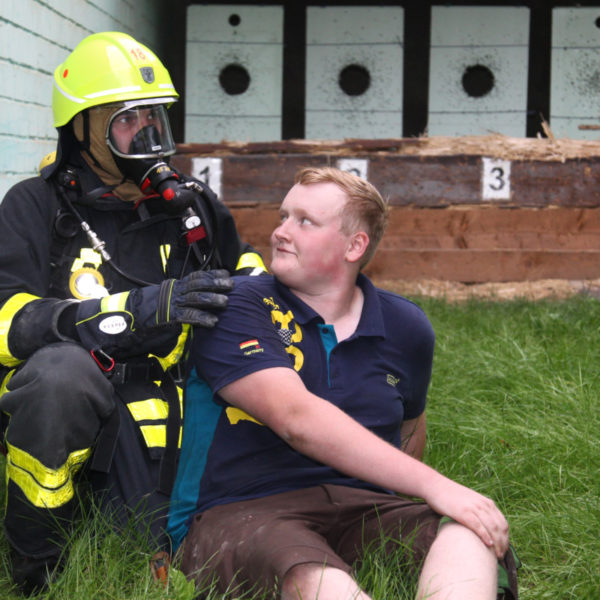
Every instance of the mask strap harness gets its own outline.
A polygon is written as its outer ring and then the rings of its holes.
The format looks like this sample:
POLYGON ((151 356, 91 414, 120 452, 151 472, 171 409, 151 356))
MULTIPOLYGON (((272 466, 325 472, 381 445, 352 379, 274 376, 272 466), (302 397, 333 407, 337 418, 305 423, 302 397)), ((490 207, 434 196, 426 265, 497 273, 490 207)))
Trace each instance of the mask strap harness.
MULTIPOLYGON (((61 198, 69 211, 74 215, 85 234, 93 250, 99 253, 105 263, 119 275, 137 285, 142 286, 152 285, 156 282, 149 282, 128 273, 119 267, 114 261, 106 249, 106 243, 94 231, 82 216, 68 196, 66 190, 74 191, 84 205, 114 189, 109 187, 104 187, 93 190, 84 197, 81 188, 77 174, 73 169, 67 168, 57 173, 58 190, 61 198)), ((203 270, 208 267, 215 252, 216 240, 209 216, 204 209, 203 202, 195 201, 195 210, 190 207, 186 208, 182 217, 182 225, 189 247, 193 250, 200 265, 199 270, 203 270), (196 243, 203 240, 207 240, 209 249, 204 255, 196 243)), ((202 195, 202 187, 191 181, 184 184, 195 196, 202 195)))

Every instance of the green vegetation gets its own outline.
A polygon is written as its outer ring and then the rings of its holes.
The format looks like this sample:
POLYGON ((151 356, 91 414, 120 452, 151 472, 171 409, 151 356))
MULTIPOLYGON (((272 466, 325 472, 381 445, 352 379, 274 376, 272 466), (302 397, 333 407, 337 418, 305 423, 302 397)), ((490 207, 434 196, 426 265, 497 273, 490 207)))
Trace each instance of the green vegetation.
MULTIPOLYGON (((600 512, 600 302, 591 298, 578 297, 563 301, 470 302, 458 305, 425 298, 417 300, 432 320, 437 338, 434 372, 429 397, 427 462, 451 477, 493 498, 510 520, 513 542, 523 563, 520 578, 522 600, 566 599, 593 600, 600 598, 600 539, 598 535, 600 512)), ((174 576, 165 590, 153 582, 147 563, 153 550, 133 535, 116 536, 98 516, 75 533, 67 569, 41 598, 64 600, 78 598, 116 600, 151 599, 192 600, 193 590, 182 577, 174 576)), ((393 561, 374 552, 363 565, 358 575, 376 598, 413 598, 414 584, 397 574, 393 561)), ((0 597, 10 600, 20 597, 11 586, 8 574, 6 541, 0 535, 0 597)), ((212 600, 218 595, 209 591, 204 596, 212 600)))

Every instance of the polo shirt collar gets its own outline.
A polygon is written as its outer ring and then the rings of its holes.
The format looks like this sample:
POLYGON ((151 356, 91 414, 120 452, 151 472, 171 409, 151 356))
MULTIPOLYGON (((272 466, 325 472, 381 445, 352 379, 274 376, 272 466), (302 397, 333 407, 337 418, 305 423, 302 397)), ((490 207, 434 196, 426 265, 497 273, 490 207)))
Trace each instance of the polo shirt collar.
POLYGON ((274 278, 276 290, 278 294, 285 302, 289 306, 293 308, 294 319, 300 324, 305 324, 314 319, 316 319, 323 323, 322 317, 302 300, 297 296, 291 292, 289 288, 283 284, 276 278, 274 278))
MULTIPOLYGON (((374 336, 385 337, 385 328, 381 304, 377 290, 370 280, 360 272, 357 279, 357 284, 362 290, 364 297, 364 302, 361 317, 356 332, 350 337, 365 336, 374 336)), ((297 296, 290 291, 288 287, 282 284, 274 277, 276 287, 278 293, 288 305, 293 307, 294 317, 297 322, 302 325, 314 320, 324 322, 321 316, 297 296)))
POLYGON ((382 309, 378 292, 376 288, 370 280, 360 272, 356 284, 363 290, 364 300, 363 308, 360 320, 355 335, 360 336, 372 336, 385 337, 385 326, 382 309))

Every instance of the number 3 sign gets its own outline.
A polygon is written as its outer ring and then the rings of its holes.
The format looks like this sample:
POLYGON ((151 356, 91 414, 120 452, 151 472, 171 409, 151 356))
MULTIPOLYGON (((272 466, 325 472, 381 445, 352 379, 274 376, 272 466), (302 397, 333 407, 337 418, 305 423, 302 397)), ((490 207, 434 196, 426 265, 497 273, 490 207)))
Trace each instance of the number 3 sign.
POLYGON ((484 157, 482 159, 483 166, 482 177, 482 196, 483 200, 510 200, 511 194, 511 184, 510 180, 511 162, 507 160, 495 159, 484 157))

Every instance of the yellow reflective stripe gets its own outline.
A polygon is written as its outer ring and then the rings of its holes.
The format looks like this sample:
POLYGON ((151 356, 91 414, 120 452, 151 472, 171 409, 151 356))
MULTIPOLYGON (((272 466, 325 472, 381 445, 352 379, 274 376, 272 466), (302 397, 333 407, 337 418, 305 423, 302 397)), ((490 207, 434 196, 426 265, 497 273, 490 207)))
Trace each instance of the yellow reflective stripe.
POLYGON ((176 345, 170 353, 164 357, 160 357, 153 354, 148 355, 157 359, 162 367, 166 371, 180 361, 183 354, 185 345, 190 328, 190 324, 183 324, 181 333, 180 334, 176 345))
POLYGON ((7 471, 7 478, 12 480, 23 492, 28 500, 35 506, 45 508, 56 508, 63 505, 74 496, 73 476, 81 467, 91 454, 91 448, 74 451, 68 457, 65 463, 58 469, 52 469, 46 466, 28 453, 7 443, 8 448, 7 471))
MULTIPOLYGON (((178 395, 181 420, 183 424, 183 388, 179 386, 176 386, 177 391, 178 395)), ((179 431, 178 444, 178 448, 181 448, 182 441, 183 425, 180 425, 179 431)), ((162 402, 164 404, 165 410, 168 414, 168 404, 164 401, 156 399, 158 402, 162 402)), ((162 381, 156 381, 154 382, 159 388, 162 381)), ((167 414, 166 416, 161 418, 167 418, 167 414)), ((152 417, 147 417, 145 418, 149 419, 152 417)), ((140 426, 141 429, 144 426, 140 426)), ((130 404, 135 404, 134 402, 130 404)), ((166 440, 166 433, 165 438, 166 440)))
POLYGON ((91 264, 97 269, 102 263, 102 256, 97 252, 91 248, 84 248, 86 247, 80 249, 80 257, 74 260, 73 264, 71 268, 71 273, 82 268, 87 264, 91 264))
POLYGON ((7 387, 8 383, 15 372, 17 370, 13 369, 6 374, 6 375, 3 379, 0 385, 0 398, 7 391, 7 387))
POLYGON ((169 244, 163 244, 165 245, 161 245, 159 250, 162 263, 163 272, 166 274, 167 270, 167 263, 170 255, 171 249, 171 245, 169 244))
MULTIPOLYGON (((156 447, 166 447, 166 425, 142 425, 140 428, 146 444, 149 448, 156 447)), ((183 427, 180 426, 178 442, 178 448, 181 449, 183 427)))
POLYGON ((184 408, 183 399, 183 388, 177 385, 178 397, 179 395, 180 414, 182 426, 181 424, 180 426, 178 443, 178 447, 181 448, 182 441, 183 425, 184 408))
POLYGON ((158 447, 166 447, 166 425, 144 425, 139 427, 146 443, 149 448, 158 447))
POLYGON ((151 420, 157 420, 166 419, 168 416, 168 406, 167 402, 158 398, 152 398, 144 400, 128 403, 127 405, 133 417, 136 421, 151 420))
POLYGON ((0 309, 0 362, 7 366, 15 366, 24 361, 15 357, 11 353, 8 344, 8 334, 14 318, 15 314, 27 304, 41 297, 25 293, 17 293, 7 300, 0 309))
MULTIPOLYGON (((128 403, 127 405, 133 417, 136 421, 161 420, 167 420, 169 410, 167 401, 157 398, 150 398, 150 399, 128 403)), ((146 444, 149 448, 156 447, 166 447, 166 424, 158 424, 156 425, 139 425, 146 444)), ((179 402, 180 414, 183 419, 183 387, 176 386, 179 402)), ((182 425, 179 427, 178 448, 181 448, 182 438, 182 425)), ((160 387, 161 381, 153 382, 160 387)))
POLYGON ((129 292, 123 292, 103 297, 101 300, 100 308, 101 312, 113 312, 124 311, 129 292))
POLYGON ((248 252, 241 255, 236 266, 236 270, 247 268, 257 268, 266 272, 267 269, 260 255, 256 253, 252 252, 248 252))
POLYGON ((41 172, 43 168, 44 168, 49 165, 54 163, 56 160, 56 156, 57 152, 56 151, 52 151, 51 153, 45 155, 41 160, 38 167, 38 171, 41 172))

